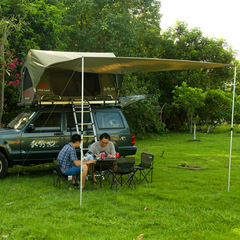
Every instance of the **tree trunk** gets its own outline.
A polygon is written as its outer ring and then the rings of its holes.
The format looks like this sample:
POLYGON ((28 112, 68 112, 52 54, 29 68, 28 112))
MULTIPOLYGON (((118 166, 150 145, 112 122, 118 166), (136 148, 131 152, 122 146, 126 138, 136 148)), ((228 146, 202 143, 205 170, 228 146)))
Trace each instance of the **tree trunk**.
POLYGON ((196 122, 194 122, 194 142, 196 139, 196 122))
POLYGON ((207 133, 211 132, 210 131, 211 125, 207 125, 207 133))
POLYGON ((165 102, 164 105, 161 107, 160 105, 160 122, 163 123, 162 120, 163 110, 166 104, 165 102))
POLYGON ((193 114, 188 114, 188 130, 189 134, 192 134, 192 124, 193 118, 193 114))
POLYGON ((5 46, 7 35, 7 23, 5 23, 4 26, 2 35, 3 35, 1 44, 0 49, 0 56, 1 66, 0 83, 0 125, 2 122, 3 109, 4 103, 4 90, 5 72, 5 66, 4 62, 5 62, 4 58, 4 54, 5 46))

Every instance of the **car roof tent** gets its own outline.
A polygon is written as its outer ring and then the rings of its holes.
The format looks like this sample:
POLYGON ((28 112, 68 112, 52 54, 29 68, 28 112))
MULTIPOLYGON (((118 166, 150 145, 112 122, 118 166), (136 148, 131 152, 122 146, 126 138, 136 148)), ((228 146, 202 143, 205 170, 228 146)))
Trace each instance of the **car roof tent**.
MULTIPOLYGON (((20 99, 20 105, 32 104, 33 102, 50 101, 59 100, 64 101, 78 99, 81 95, 81 71, 83 70, 78 68, 79 64, 81 68, 81 61, 83 57, 115 57, 114 53, 88 53, 47 51, 37 50, 30 50, 22 69, 22 77, 23 81, 20 99)), ((93 72, 84 72, 85 85, 84 94, 86 100, 94 100, 97 98, 108 100, 117 99, 117 89, 116 82, 122 78, 114 74, 108 74, 93 72)))
POLYGON ((207 68, 214 68, 230 66, 225 64, 192 61, 168 59, 147 58, 127 57, 117 57, 112 53, 69 52, 53 51, 38 50, 30 49, 22 69, 22 79, 23 81, 20 99, 20 105, 32 104, 33 102, 52 101, 59 102, 77 100, 81 95, 82 63, 84 58, 84 99, 95 103, 99 99, 108 101, 112 101, 118 100, 118 89, 121 84, 122 74, 145 72, 184 70, 207 68))

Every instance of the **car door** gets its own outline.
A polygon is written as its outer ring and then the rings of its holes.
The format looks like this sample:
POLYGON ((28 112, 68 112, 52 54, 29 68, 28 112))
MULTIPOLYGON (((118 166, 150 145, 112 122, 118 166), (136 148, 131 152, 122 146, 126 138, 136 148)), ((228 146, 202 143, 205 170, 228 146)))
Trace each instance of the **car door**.
POLYGON ((21 158, 28 161, 33 160, 40 161, 51 160, 56 157, 64 145, 64 135, 62 129, 62 111, 57 111, 55 112, 40 112, 31 122, 32 127, 33 125, 31 132, 27 129, 23 132, 21 142, 21 158))

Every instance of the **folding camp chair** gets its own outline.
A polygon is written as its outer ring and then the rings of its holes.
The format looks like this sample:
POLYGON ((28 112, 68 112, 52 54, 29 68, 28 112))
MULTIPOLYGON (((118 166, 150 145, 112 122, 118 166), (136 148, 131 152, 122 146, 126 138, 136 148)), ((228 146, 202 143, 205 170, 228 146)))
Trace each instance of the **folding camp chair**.
POLYGON ((70 179, 68 178, 72 179, 72 177, 70 176, 64 175, 61 171, 60 167, 60 163, 59 160, 54 159, 53 162, 53 163, 55 167, 55 169, 53 171, 53 182, 54 186, 56 186, 59 190, 61 186, 61 184, 65 184, 66 185, 64 189, 66 189, 72 185, 72 181, 67 179, 70 179))
POLYGON ((151 183, 152 181, 153 167, 153 163, 154 155, 146 153, 141 153, 141 163, 139 165, 135 165, 134 168, 136 172, 138 171, 140 172, 140 183, 142 183, 145 179, 149 184, 148 175, 150 172, 151 174, 151 183), (143 178, 142 180, 141 178, 142 176, 143 178))
POLYGON ((131 157, 127 158, 119 158, 115 161, 117 161, 117 169, 108 171, 111 173, 112 177, 112 183, 111 188, 115 188, 113 189, 117 191, 118 186, 120 183, 120 187, 119 191, 126 185, 132 189, 136 188, 135 187, 134 179, 133 178, 135 174, 135 171, 133 167, 135 163, 135 159, 134 157, 131 157))

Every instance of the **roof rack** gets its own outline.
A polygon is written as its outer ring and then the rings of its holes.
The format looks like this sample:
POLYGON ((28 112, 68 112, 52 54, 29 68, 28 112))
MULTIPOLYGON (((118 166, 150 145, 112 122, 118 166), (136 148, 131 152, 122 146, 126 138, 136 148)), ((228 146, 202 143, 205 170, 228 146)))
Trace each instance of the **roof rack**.
MULTIPOLYGON (((82 101, 80 100, 61 100, 49 101, 51 100, 46 101, 40 100, 42 101, 36 101, 35 99, 35 101, 24 103, 19 103, 16 105, 21 106, 36 106, 53 105, 71 105, 73 104, 78 105, 82 104, 82 101)), ((84 102, 83 100, 83 104, 100 105, 104 105, 111 104, 116 105, 120 103, 120 101, 118 100, 88 100, 90 101, 85 100, 84 102)))
MULTIPOLYGON (((59 105, 76 104, 82 104, 82 101, 80 100, 70 100, 68 101, 40 101, 36 104, 41 105, 59 105)), ((118 100, 91 100, 89 101, 83 101, 83 104, 89 104, 93 105, 92 104, 100 105, 113 104, 117 104, 121 102, 118 100)))

